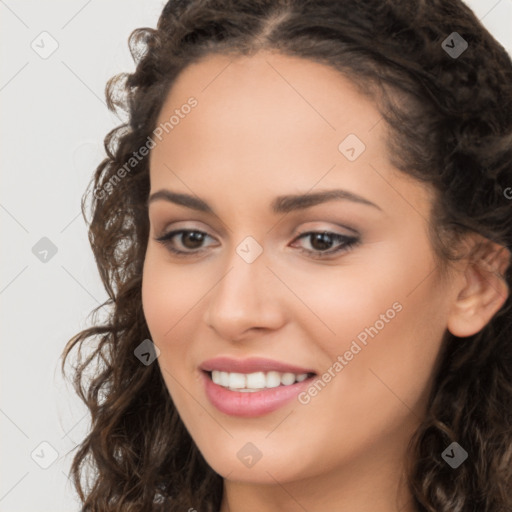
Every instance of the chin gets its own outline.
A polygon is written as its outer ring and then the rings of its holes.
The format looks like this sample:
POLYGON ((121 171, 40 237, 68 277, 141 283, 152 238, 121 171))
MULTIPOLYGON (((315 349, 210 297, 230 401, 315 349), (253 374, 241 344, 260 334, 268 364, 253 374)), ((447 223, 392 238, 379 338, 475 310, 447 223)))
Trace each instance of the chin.
POLYGON ((269 443, 257 443, 260 448, 256 448, 255 443, 232 441, 226 445, 218 444, 215 452, 211 445, 205 450, 200 450, 208 465, 217 473, 224 478, 232 481, 263 484, 275 484, 276 480, 281 483, 297 480, 311 476, 303 473, 309 466, 303 467, 299 466, 296 455, 297 451, 291 447, 283 447, 282 453, 269 443))

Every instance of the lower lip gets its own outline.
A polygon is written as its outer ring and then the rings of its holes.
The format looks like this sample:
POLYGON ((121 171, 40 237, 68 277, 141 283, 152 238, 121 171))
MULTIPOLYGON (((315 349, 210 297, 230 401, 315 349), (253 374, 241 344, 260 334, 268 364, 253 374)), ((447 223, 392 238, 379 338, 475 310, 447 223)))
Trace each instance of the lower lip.
POLYGON ((314 376, 291 385, 265 389, 261 391, 251 392, 240 392, 232 391, 214 383, 206 372, 201 371, 204 382, 206 394, 211 403, 221 412, 232 416, 245 417, 257 417, 275 411, 294 399, 298 394, 309 386, 314 376))

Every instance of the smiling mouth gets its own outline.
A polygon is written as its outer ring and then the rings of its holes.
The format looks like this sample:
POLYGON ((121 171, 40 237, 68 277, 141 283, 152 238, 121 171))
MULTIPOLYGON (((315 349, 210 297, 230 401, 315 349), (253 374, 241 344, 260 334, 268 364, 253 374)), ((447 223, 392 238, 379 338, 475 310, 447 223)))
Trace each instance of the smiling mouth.
POLYGON ((315 376, 316 374, 312 372, 306 373, 299 373, 271 371, 262 371, 250 373, 226 372, 225 371, 213 370, 214 371, 203 371, 213 383, 231 391, 242 392, 256 392, 279 387, 286 387, 302 382, 315 376))

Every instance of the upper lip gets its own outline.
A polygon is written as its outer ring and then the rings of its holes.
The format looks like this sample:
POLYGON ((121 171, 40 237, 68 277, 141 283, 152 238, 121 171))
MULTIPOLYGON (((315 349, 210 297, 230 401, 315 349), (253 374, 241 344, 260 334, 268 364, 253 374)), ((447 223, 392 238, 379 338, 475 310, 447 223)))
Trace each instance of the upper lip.
POLYGON ((217 357, 201 362, 200 369, 207 372, 216 371, 247 373, 275 371, 282 373, 292 373, 296 374, 315 373, 313 370, 306 368, 282 362, 269 359, 256 357, 244 359, 236 359, 228 357, 217 357))

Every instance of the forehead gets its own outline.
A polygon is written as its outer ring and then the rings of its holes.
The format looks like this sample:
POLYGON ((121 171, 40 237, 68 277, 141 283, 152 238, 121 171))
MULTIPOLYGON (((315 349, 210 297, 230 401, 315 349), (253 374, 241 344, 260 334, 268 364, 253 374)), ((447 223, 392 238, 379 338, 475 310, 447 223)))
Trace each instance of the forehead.
POLYGON ((152 189, 175 186, 184 192, 184 185, 203 195, 220 184, 237 186, 240 194, 246 192, 278 195, 311 189, 318 182, 322 188, 340 186, 362 192, 361 185, 372 197, 388 194, 390 203, 398 198, 381 176, 400 178, 387 157, 385 124, 375 104, 360 92, 350 80, 333 68, 316 62, 274 53, 261 52, 251 57, 211 55, 185 69, 173 84, 160 113, 157 125, 164 126, 174 116, 172 126, 162 133, 162 139, 151 152, 150 162, 152 189), (359 154, 355 160, 349 160, 343 150, 352 145, 359 154), (193 97, 197 103, 193 109, 183 108, 193 97))
POLYGON ((327 65, 296 57, 267 52, 260 52, 252 56, 210 55, 184 69, 178 77, 166 99, 159 120, 165 121, 166 114, 183 104, 191 96, 198 98, 203 116, 216 115, 219 123, 228 123, 233 126, 248 128, 250 119, 257 125, 289 124, 294 121, 302 123, 302 129, 310 127, 311 131, 320 127, 339 136, 345 130, 352 130, 362 134, 369 130, 381 117, 374 104, 359 92, 357 86, 337 70, 327 65))

